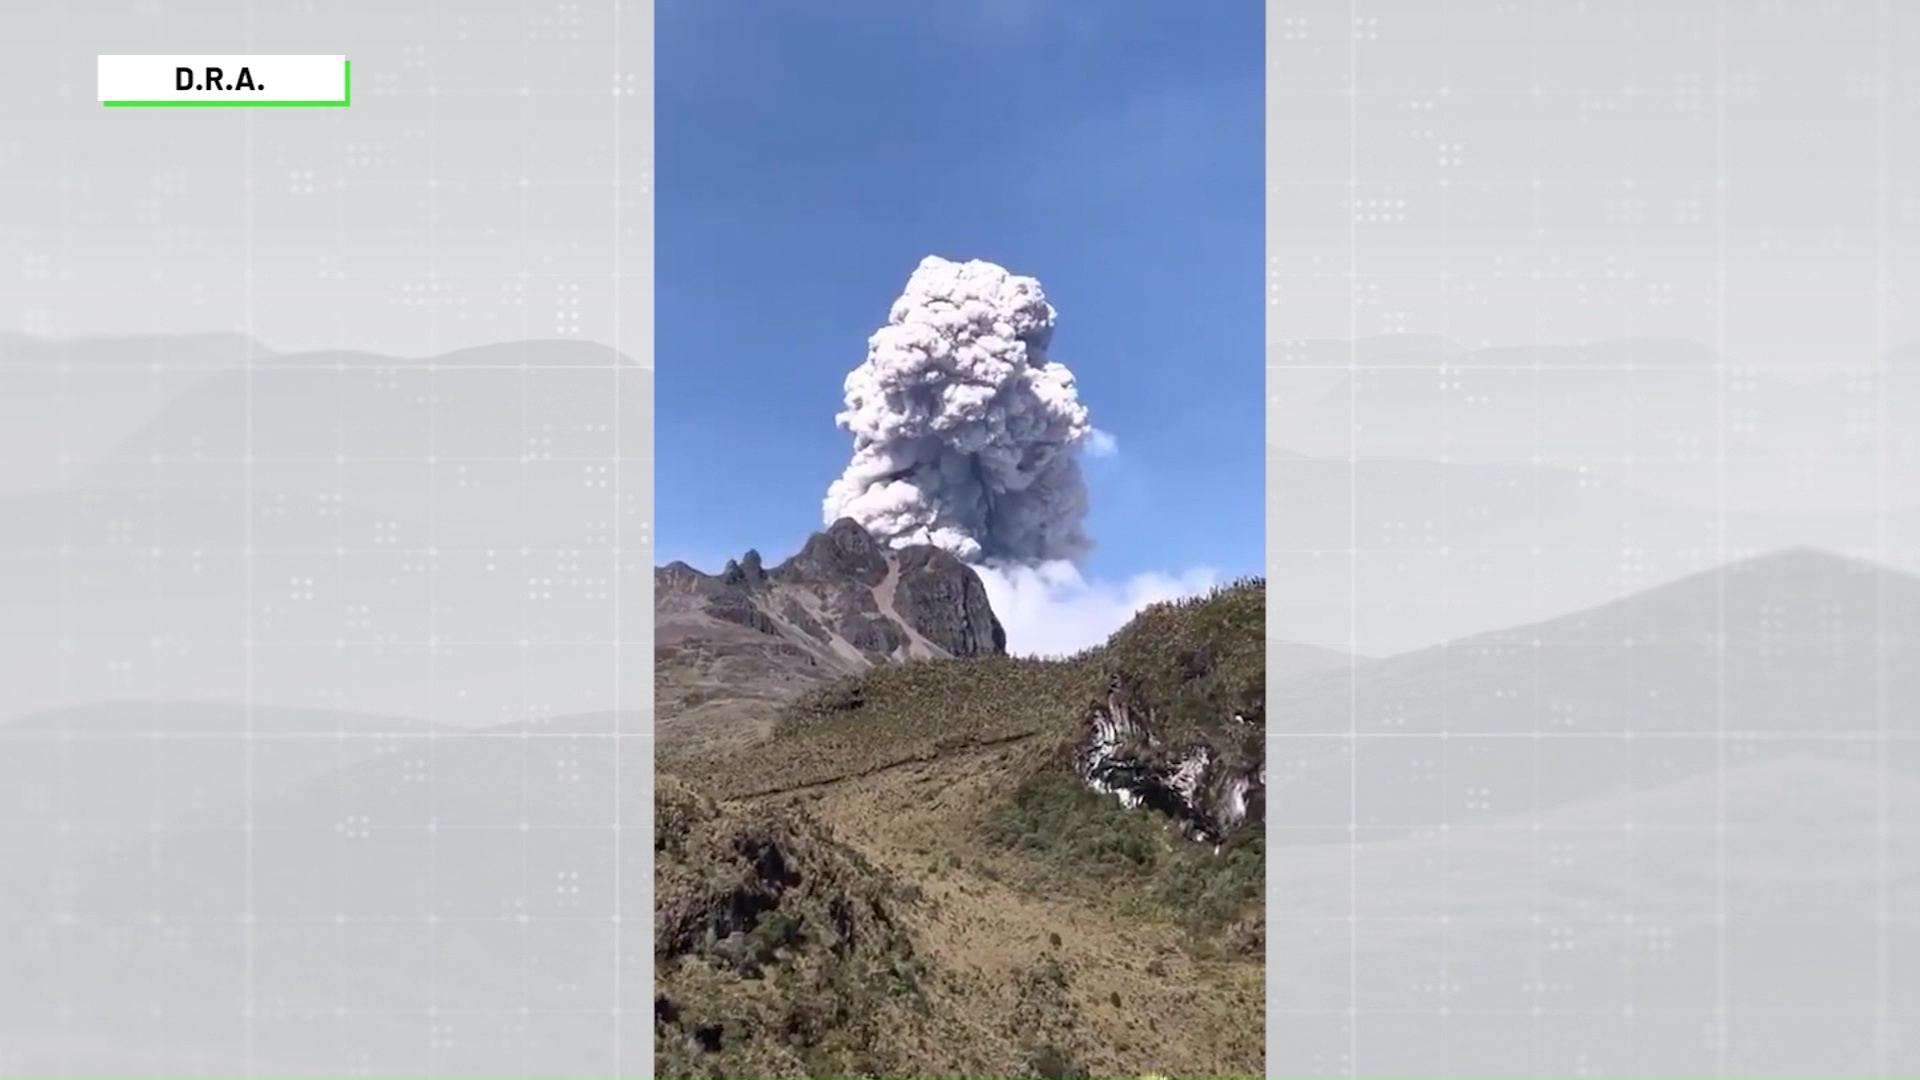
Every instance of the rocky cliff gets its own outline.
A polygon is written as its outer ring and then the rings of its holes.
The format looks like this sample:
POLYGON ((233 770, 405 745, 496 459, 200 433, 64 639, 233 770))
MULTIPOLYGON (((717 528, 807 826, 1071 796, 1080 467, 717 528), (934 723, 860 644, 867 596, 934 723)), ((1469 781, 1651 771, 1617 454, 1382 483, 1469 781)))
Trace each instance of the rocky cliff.
POLYGON ((1141 704, 1131 684, 1123 676, 1113 676, 1106 695, 1089 706, 1084 732, 1075 756, 1076 774, 1092 790, 1117 797, 1124 807, 1152 809, 1173 819, 1190 839, 1219 845, 1244 824, 1264 821, 1266 768, 1259 738, 1262 722, 1260 709, 1232 711, 1229 722, 1247 730, 1240 742, 1253 751, 1235 762, 1213 740, 1194 736, 1169 745, 1155 730, 1151 709, 1141 704))
POLYGON ((665 752, 727 749, 765 734, 771 709, 809 687, 885 663, 1005 655, 1006 638, 977 573, 948 552, 928 546, 888 549, 850 518, 810 537, 793 557, 771 568, 751 549, 712 575, 678 561, 655 571, 656 686, 665 752))

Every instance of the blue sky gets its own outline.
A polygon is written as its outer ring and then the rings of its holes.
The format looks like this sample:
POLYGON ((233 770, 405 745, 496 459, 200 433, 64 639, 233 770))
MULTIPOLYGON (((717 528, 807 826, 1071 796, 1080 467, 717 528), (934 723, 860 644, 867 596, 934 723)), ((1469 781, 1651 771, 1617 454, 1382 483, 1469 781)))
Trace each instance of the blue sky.
POLYGON ((1206 566, 1225 576, 1260 572, 1264 529, 1263 12, 1260 3, 997 0, 940 4, 831 0, 796 4, 714 0, 664 0, 656 6, 656 512, 659 561, 681 558, 709 570, 750 546, 781 559, 820 525, 821 499, 850 456, 850 438, 834 425, 844 379, 921 257, 984 258, 1040 280, 1060 317, 1051 354, 1074 371, 1095 425, 1117 437, 1120 454, 1087 463, 1096 551, 1084 571, 1103 581, 1206 566))

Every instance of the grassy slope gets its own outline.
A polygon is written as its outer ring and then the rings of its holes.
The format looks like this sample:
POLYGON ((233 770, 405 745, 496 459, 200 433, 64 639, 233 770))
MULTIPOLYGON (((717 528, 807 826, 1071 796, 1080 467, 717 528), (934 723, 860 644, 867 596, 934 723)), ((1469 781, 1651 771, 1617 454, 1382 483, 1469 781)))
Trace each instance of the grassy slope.
POLYGON ((1249 752, 1228 733, 1231 711, 1258 708, 1264 692, 1264 586, 1256 580, 1143 613, 1102 647, 1068 660, 968 659, 882 667, 808 695, 786 710, 772 738, 702 777, 702 787, 737 802, 710 809, 686 788, 663 783, 661 863, 661 934, 660 983, 677 1013, 663 1031, 659 1075, 1259 1075, 1263 1037, 1260 895, 1264 839, 1255 827, 1218 856, 1178 838, 1163 821, 1080 789, 1065 764, 1088 705, 1117 673, 1130 682, 1166 735, 1209 737, 1229 753, 1249 752), (688 911, 733 910, 741 891, 767 899, 745 870, 776 835, 805 884, 786 889, 733 943, 688 911), (719 1023, 718 1052, 701 1048, 699 1032, 719 1023), (749 975, 734 958, 742 948, 763 956, 749 975), (855 910, 871 917, 853 924, 833 913, 855 910))
POLYGON ((1206 596, 1154 606, 1140 613, 1104 645, 1064 660, 988 657, 883 666, 807 694, 785 711, 773 741, 724 763, 713 775, 719 791, 729 796, 765 795, 831 782, 965 749, 1042 738, 1050 751, 1076 738, 1089 702, 1103 696, 1111 675, 1123 674, 1153 708, 1153 725, 1168 742, 1191 736, 1208 737, 1229 753, 1245 748, 1227 721, 1234 710, 1261 710, 1265 694, 1264 583, 1251 579, 1218 589, 1206 596))

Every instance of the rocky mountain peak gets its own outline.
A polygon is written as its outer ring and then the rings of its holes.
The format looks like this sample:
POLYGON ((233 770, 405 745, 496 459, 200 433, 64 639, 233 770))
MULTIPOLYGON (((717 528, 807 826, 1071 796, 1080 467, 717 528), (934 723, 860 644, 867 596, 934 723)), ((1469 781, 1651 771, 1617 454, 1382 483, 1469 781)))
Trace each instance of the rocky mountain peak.
POLYGON ((843 519, 807 539, 795 555, 769 570, 756 549, 728 561, 718 574, 706 574, 678 561, 656 570, 656 665, 676 656, 701 667, 701 673, 681 673, 701 695, 720 685, 762 684, 770 695, 889 662, 1006 654, 1006 636, 977 573, 950 553, 928 546, 888 549, 855 520, 843 519))
POLYGON ((685 594, 698 592, 708 579, 707 575, 683 561, 677 560, 662 567, 655 568, 654 576, 656 594, 685 594))
POLYGON ((890 566, 886 549, 858 521, 842 517, 824 531, 808 537, 800 552, 776 568, 774 574, 786 579, 828 582, 851 581, 870 587, 878 586, 888 577, 890 566))
POLYGON ((924 635, 956 656, 1002 655, 1006 654, 1006 631, 992 609, 985 587, 977 572, 949 552, 932 546, 914 546, 897 551, 894 605, 924 635))
POLYGON ((720 576, 725 584, 750 588, 760 585, 765 580, 766 574, 759 551, 750 548, 739 560, 729 560, 720 576))

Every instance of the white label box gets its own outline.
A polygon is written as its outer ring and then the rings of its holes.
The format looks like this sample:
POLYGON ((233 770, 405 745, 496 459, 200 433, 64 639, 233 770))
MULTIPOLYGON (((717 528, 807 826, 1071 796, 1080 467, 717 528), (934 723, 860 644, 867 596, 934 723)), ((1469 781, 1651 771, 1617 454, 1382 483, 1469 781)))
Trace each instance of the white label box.
POLYGON ((348 107, 351 99, 351 64, 345 55, 99 55, 98 60, 98 99, 106 107, 348 107))

